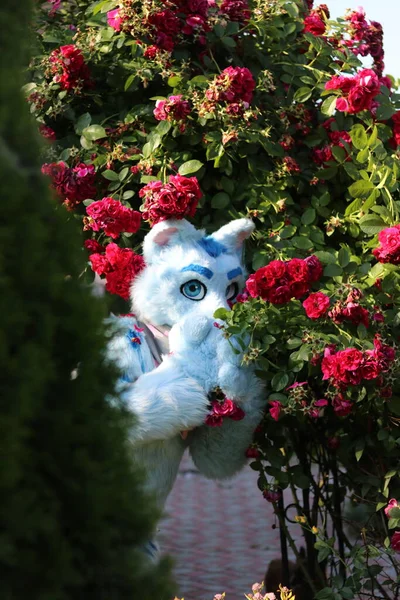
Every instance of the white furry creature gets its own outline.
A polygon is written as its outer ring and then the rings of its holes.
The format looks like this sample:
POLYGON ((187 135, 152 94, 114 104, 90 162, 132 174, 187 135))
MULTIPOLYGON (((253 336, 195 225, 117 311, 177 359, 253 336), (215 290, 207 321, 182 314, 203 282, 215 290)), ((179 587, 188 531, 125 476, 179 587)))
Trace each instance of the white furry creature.
POLYGON ((135 315, 119 318, 119 333, 110 343, 110 354, 124 372, 121 395, 137 417, 137 425, 131 435, 135 461, 146 469, 148 485, 162 507, 174 483, 184 450, 188 446, 194 462, 202 474, 211 478, 225 478, 234 475, 246 462, 245 451, 251 442, 253 432, 260 420, 265 402, 261 385, 252 368, 241 365, 242 356, 233 352, 234 339, 227 340, 213 317, 214 312, 221 307, 228 308, 244 285, 244 268, 242 262, 242 244, 255 228, 249 219, 239 219, 229 223, 208 237, 185 220, 164 221, 155 225, 144 241, 143 250, 146 267, 135 279, 131 290, 132 305, 135 315), (218 387, 243 410, 246 415, 240 420, 225 418, 221 426, 213 427, 204 424, 210 409, 209 393, 218 387))

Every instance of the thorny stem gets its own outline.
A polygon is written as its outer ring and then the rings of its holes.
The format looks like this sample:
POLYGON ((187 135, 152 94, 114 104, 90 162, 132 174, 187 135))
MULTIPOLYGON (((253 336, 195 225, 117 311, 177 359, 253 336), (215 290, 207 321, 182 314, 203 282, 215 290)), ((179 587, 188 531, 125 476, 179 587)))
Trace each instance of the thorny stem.
POLYGON ((313 581, 309 574, 305 564, 303 562, 299 552, 293 539, 286 525, 284 515, 278 509, 276 512, 279 520, 280 528, 282 529, 291 549, 296 557, 298 564, 302 571, 312 591, 313 595, 317 594, 317 590, 313 581))
POLYGON ((331 460, 331 469, 333 476, 334 483, 333 490, 334 518, 333 517, 336 532, 338 537, 339 554, 341 558, 340 569, 340 574, 345 581, 346 577, 345 555, 344 540, 344 535, 342 522, 341 505, 339 487, 338 473, 336 457, 333 456, 331 460))

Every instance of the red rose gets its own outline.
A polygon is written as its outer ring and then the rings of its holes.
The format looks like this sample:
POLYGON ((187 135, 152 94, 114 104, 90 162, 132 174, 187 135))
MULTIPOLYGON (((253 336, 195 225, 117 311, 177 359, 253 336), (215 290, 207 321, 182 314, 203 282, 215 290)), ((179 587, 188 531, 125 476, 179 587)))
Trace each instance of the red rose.
POLYGON ((89 252, 94 253, 101 253, 105 251, 105 247, 100 244, 100 243, 93 239, 88 239, 84 241, 84 246, 89 252))
POLYGON ((376 379, 380 374, 381 370, 377 361, 372 358, 367 358, 364 363, 362 369, 362 376, 364 379, 369 380, 376 379))
POLYGON ((56 134, 54 130, 48 126, 44 125, 45 124, 40 124, 39 127, 40 134, 46 139, 50 141, 55 141, 56 139, 56 134))
MULTIPOLYGON (((349 93, 347 100, 348 104, 347 113, 354 114, 360 112, 364 110, 369 110, 372 105, 372 101, 374 96, 369 93, 364 88, 359 86, 355 86, 349 93)), ((336 105, 339 111, 341 109, 336 105)))
POLYGON ((129 248, 121 248, 114 243, 110 243, 105 250, 105 254, 95 253, 89 256, 93 271, 106 277, 106 289, 111 293, 119 295, 128 301, 129 293, 131 284, 134 278, 145 266, 143 258, 135 253, 129 248))
POLYGON ((323 358, 321 365, 321 370, 323 374, 323 380, 332 379, 335 381, 340 382, 343 377, 343 371, 341 368, 341 364, 337 357, 337 354, 326 354, 323 358))
POLYGON ((144 205, 143 218, 149 221, 153 225, 158 222, 170 218, 181 219, 188 216, 193 217, 196 211, 198 202, 202 195, 197 179, 194 177, 189 178, 178 175, 169 177, 169 182, 165 184, 160 181, 151 182, 142 188, 139 193, 140 197, 144 198, 144 205))
POLYGON ((318 165, 322 165, 327 162, 333 159, 333 156, 331 146, 327 145, 326 145, 322 148, 314 148, 312 151, 312 158, 314 162, 318 165))
POLYGON ((232 420, 237 421, 243 420, 245 417, 245 413, 242 408, 235 404, 233 413, 229 416, 232 420))
POLYGON ((93 164, 80 163, 71 169, 65 162, 61 161, 57 163, 43 164, 41 169, 44 174, 49 176, 52 180, 51 187, 55 190, 62 200, 64 205, 70 210, 74 208, 85 199, 89 199, 96 195, 95 178, 95 168, 93 164))
POLYGON ((288 261, 286 266, 287 272, 292 281, 299 282, 308 282, 309 278, 309 272, 307 264, 304 260, 295 258, 288 261))
POLYGON ((166 100, 156 100, 156 106, 153 112, 156 119, 160 121, 164 120, 181 121, 185 120, 188 114, 190 114, 191 109, 188 101, 182 99, 182 95, 175 96, 171 96, 166 100))
POLYGON ((74 45, 66 45, 54 50, 49 57, 49 61, 51 66, 50 70, 53 75, 53 81, 60 84, 61 89, 69 91, 72 90, 76 91, 84 87, 90 87, 92 84, 88 67, 85 63, 81 50, 74 45))
POLYGON ((181 28, 181 21, 171 10, 167 9, 162 11, 156 12, 149 16, 148 21, 157 31, 157 33, 163 33, 169 35, 173 37, 177 35, 181 28))
POLYGON ((295 298, 295 299, 299 299, 305 295, 309 290, 309 283, 307 282, 294 282, 290 284, 290 286, 291 296, 295 298))
POLYGON ((285 156, 283 159, 283 164, 286 169, 288 173, 300 173, 301 170, 299 165, 295 159, 289 156, 285 156))
POLYGON ((347 416, 352 410, 352 403, 344 398, 341 393, 333 398, 332 403, 333 408, 336 415, 342 417, 347 416))
POLYGON ((235 404, 234 403, 231 399, 227 398, 226 397, 222 404, 217 401, 212 402, 212 406, 214 414, 221 416, 230 416, 235 412, 236 408, 235 404))
POLYGON ((399 552, 400 552, 400 532, 398 531, 396 531, 393 535, 391 539, 391 546, 394 551, 399 552))
POLYGON ((316 12, 312 11, 304 20, 304 32, 308 32, 316 36, 322 36, 325 32, 326 28, 326 24, 316 12))
POLYGON ((340 315, 346 319, 357 325, 361 323, 365 325, 365 327, 369 327, 369 314, 368 310, 362 307, 358 304, 353 302, 348 302, 345 308, 341 311, 340 315))
POLYGON ((223 423, 223 417, 212 413, 208 415, 207 415, 205 420, 205 424, 212 427, 217 427, 222 425, 223 423))
POLYGON ((347 77, 343 76, 338 76, 334 75, 325 85, 325 90, 334 90, 341 89, 344 93, 348 93, 356 83, 354 78, 347 77))
POLYGON ((347 348, 339 352, 338 352, 336 356, 340 355, 340 358, 343 368, 347 370, 354 370, 358 369, 361 365, 363 361, 363 353, 355 348, 347 348))
POLYGON ((102 200, 94 202, 87 207, 86 211, 90 218, 86 222, 85 229, 91 229, 96 232, 103 231, 106 235, 116 239, 123 232, 132 233, 136 233, 140 227, 141 220, 141 216, 139 212, 127 207, 123 206, 122 203, 111 198, 103 198, 102 200))
POLYGON ((116 244, 112 243, 106 247, 106 257, 113 269, 106 273, 106 289, 111 293, 119 295, 128 301, 131 284, 134 278, 145 266, 142 256, 135 254, 130 248, 119 248, 116 244))
POLYGON ((251 13, 249 9, 248 2, 247 0, 223 0, 220 8, 220 12, 228 17, 230 21, 235 21, 240 22, 244 24, 250 19, 251 13))
POLYGON ((111 266, 109 262, 106 257, 102 254, 98 253, 94 253, 89 256, 89 259, 91 263, 91 267, 94 272, 100 275, 104 275, 111 270, 111 266))
POLYGON ((245 67, 232 67, 232 66, 223 70, 221 74, 217 76, 211 87, 207 90, 206 95, 209 100, 220 101, 225 101, 231 103, 238 103, 242 101, 248 104, 252 101, 253 93, 256 84, 250 70, 245 67))
POLYGON ((321 277, 323 273, 323 267, 320 261, 314 254, 305 258, 304 261, 308 267, 309 277, 309 282, 314 282, 318 281, 321 277))
POLYGON ((260 453, 257 447, 254 446, 250 446, 249 449, 248 447, 245 454, 247 458, 252 458, 256 459, 259 458, 260 454, 260 453))
POLYGON ((329 297, 321 292, 313 293, 302 303, 307 315, 311 319, 317 319, 326 313, 329 307, 330 301, 329 297))
POLYGON ((250 295, 251 297, 255 298, 259 296, 259 291, 257 283, 255 274, 251 274, 253 275, 250 275, 246 282, 246 289, 250 295))
POLYGON ((264 490, 263 492, 263 496, 267 501, 272 503, 275 502, 276 502, 281 498, 282 494, 282 493, 278 491, 264 490))

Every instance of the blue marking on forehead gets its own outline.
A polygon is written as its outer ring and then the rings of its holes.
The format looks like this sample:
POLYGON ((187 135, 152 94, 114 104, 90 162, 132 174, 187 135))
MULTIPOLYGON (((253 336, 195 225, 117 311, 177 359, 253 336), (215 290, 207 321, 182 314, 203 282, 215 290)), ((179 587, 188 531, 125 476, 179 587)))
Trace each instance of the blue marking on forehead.
POLYGON ((230 280, 238 276, 243 274, 242 268, 238 267, 228 272, 227 275, 228 279, 230 280))
POLYGON ((222 254, 228 252, 228 249, 222 244, 217 241, 211 236, 206 236, 208 237, 204 237, 197 242, 211 257, 216 258, 222 254))
POLYGON ((195 264, 191 264, 181 269, 181 272, 191 271, 192 272, 198 273, 204 276, 208 279, 212 278, 214 274, 211 270, 206 267, 199 265, 195 264))

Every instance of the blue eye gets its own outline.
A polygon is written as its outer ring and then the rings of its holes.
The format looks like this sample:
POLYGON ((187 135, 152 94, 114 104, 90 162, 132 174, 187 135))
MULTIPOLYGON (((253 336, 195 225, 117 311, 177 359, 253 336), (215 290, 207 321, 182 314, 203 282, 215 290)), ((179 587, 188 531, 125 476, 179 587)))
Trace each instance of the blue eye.
POLYGON ((236 282, 234 282, 227 287, 226 292, 226 296, 229 301, 232 301, 237 295, 239 290, 238 283, 236 282))
POLYGON ((191 300, 198 301, 202 300, 205 296, 207 292, 207 288, 203 283, 198 280, 193 279, 183 284, 180 288, 181 293, 186 297, 191 300))

